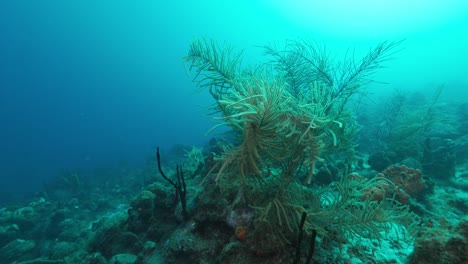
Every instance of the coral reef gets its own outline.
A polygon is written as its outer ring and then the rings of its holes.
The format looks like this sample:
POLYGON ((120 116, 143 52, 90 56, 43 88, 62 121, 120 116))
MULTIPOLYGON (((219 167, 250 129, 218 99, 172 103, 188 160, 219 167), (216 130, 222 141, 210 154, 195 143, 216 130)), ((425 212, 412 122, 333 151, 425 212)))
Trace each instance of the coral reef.
POLYGON ((435 178, 446 180, 454 176, 455 176, 455 171, 456 161, 454 149, 454 145, 453 141, 448 139, 444 140, 440 138, 426 138, 424 143, 423 164, 423 170, 428 174, 435 178))
POLYGON ((415 242, 415 249, 408 259, 409 264, 427 264, 431 263, 450 264, 462 264, 468 262, 468 221, 463 221, 456 227, 451 226, 442 219, 437 223, 429 222, 424 230, 420 233, 415 242))
POLYGON ((423 179, 421 170, 417 169, 410 168, 404 165, 399 166, 393 165, 387 168, 382 172, 383 176, 393 182, 398 187, 404 191, 410 196, 414 198, 417 198, 421 196, 423 192, 426 187, 424 179, 423 179))
MULTIPOLYGON (((410 168, 404 165, 399 166, 397 165, 391 165, 381 173, 379 173, 375 176, 376 182, 375 186, 368 188, 363 191, 362 199, 370 199, 378 201, 383 201, 384 199, 394 197, 394 199, 400 203, 405 205, 410 203, 410 198, 414 199, 417 198, 422 198, 423 192, 426 188, 426 185, 420 170, 410 168)), ((363 179, 363 177, 357 174, 352 177, 363 179)))
MULTIPOLYGON (((379 141, 361 154, 357 152, 357 133, 360 129, 356 96, 364 92, 372 73, 395 52, 400 42, 381 42, 361 59, 351 58, 337 61, 315 42, 304 39, 287 42, 284 47, 263 47, 269 60, 265 64, 242 67, 241 56, 230 47, 196 39, 190 47, 186 60, 194 82, 202 89, 207 89, 214 101, 212 108, 219 127, 231 127, 230 137, 214 138, 206 145, 190 147, 178 145, 167 152, 157 150, 144 169, 121 168, 88 175, 82 172, 67 172, 35 197, 33 202, 0 208, 0 255, 3 261, 25 264, 42 263, 68 264, 219 263, 269 263, 318 263, 403 263, 410 254, 409 263, 466 263, 468 223, 462 219, 468 203, 460 186, 466 186, 467 168, 457 163, 452 153, 463 153, 463 142, 446 140, 428 133, 434 122, 432 114, 437 98, 422 104, 396 96, 391 103, 391 111, 379 125, 379 141), (443 184, 459 183, 452 189, 444 188, 427 178, 435 176, 425 170, 451 178, 443 184), (407 109, 418 110, 414 116, 402 117, 407 109), (424 151, 424 138, 431 138, 431 143, 424 151), (404 102, 410 102, 412 107, 406 108, 404 102), (410 139, 411 144, 398 145, 410 139)), ((376 132, 366 127, 364 133, 376 132)))
MULTIPOLYGON (((216 182, 223 191, 228 188, 242 189, 244 200, 256 210, 254 231, 250 235, 258 240, 265 231, 273 234, 272 238, 282 244, 289 244, 292 236, 298 229, 300 216, 305 211, 308 216, 303 227, 308 235, 315 229, 320 236, 329 236, 332 231, 347 235, 362 234, 363 228, 370 229, 376 236, 381 226, 372 224, 373 220, 377 222, 395 221, 393 214, 402 216, 402 223, 412 215, 403 213, 404 209, 394 206, 385 199, 378 203, 370 199, 364 200, 362 210, 352 210, 354 204, 360 200, 351 194, 352 178, 347 177, 345 170, 337 187, 339 195, 325 198, 324 194, 301 188, 296 178, 302 174, 306 184, 311 184, 317 161, 345 154, 351 160, 354 149, 353 136, 358 130, 357 122, 348 106, 350 98, 363 91, 362 82, 387 58, 387 54, 400 43, 382 42, 365 56, 359 66, 350 61, 340 62, 349 67, 338 73, 334 63, 315 43, 307 40, 291 41, 281 50, 266 46, 266 52, 272 59, 270 64, 257 66, 255 71, 241 70, 239 66, 240 57, 227 47, 220 47, 214 42, 195 40, 190 48, 186 61, 195 73, 193 80, 199 87, 208 89, 215 101, 214 110, 220 114, 221 125, 228 125, 238 137, 238 143, 226 147, 220 158, 220 164, 216 176, 216 182), (270 192, 265 192, 251 184, 251 180, 259 182, 270 192), (387 210, 377 218, 368 217, 375 210, 387 210), (353 215, 358 222, 343 216, 342 209, 353 215), (321 203, 328 199, 327 205, 321 203)), ((360 181, 359 190, 368 185, 367 181, 360 181)))

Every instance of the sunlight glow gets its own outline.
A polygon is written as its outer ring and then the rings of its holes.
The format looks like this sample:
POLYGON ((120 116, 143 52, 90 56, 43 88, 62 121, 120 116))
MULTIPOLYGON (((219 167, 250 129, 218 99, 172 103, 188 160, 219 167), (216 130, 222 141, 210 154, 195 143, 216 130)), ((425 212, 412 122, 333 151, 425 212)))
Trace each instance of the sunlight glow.
POLYGON ((333 34, 341 34, 359 36, 373 35, 382 33, 391 34, 396 32, 401 33, 410 33, 416 31, 421 31, 447 26, 447 24, 467 14, 468 6, 468 1, 458 0, 448 0, 444 1, 434 0, 331 0, 324 1, 314 0, 274 0, 269 2, 279 15, 283 16, 302 27, 309 29, 324 31, 333 34))

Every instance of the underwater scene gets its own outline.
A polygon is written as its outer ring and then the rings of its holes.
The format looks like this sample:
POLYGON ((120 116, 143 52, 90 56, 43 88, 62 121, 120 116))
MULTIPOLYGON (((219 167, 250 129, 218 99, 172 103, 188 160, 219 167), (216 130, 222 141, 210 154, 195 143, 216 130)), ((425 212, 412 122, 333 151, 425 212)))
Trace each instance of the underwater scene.
POLYGON ((437 1, 326 0, 149 1, 67 1, 1 1, 0 10, 0 264, 280 264, 368 264, 468 264, 468 2, 460 0, 437 1))

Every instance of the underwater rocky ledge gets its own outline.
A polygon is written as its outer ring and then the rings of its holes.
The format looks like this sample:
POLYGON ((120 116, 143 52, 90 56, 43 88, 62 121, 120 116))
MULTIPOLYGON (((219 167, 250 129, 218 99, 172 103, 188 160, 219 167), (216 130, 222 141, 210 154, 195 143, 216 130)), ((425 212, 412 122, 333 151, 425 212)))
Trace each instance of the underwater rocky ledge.
MULTIPOLYGON (((178 146, 162 155, 162 159, 168 164, 162 168, 175 181, 175 164, 184 163, 184 176, 186 184, 187 203, 186 208, 188 216, 184 217, 181 205, 174 189, 158 172, 156 159, 150 159, 145 168, 118 168, 96 171, 96 175, 74 172, 64 175, 49 185, 48 189, 38 193, 31 201, 7 206, 0 209, 0 249, 1 263, 41 264, 50 263, 110 264, 125 263, 293 263, 298 246, 302 247, 300 264, 305 262, 309 248, 310 239, 306 234, 301 245, 297 244, 298 233, 293 232, 287 238, 288 242, 281 241, 269 230, 257 230, 254 221, 254 210, 242 203, 242 195, 237 188, 224 188, 222 193, 215 178, 203 176, 203 172, 209 169, 213 151, 219 147, 216 140, 212 140, 205 148, 178 146)), ((468 200, 468 168, 465 163, 457 165, 455 175, 446 179, 425 177, 420 171, 401 164, 393 164, 381 172, 374 171, 364 159, 361 168, 351 175, 356 178, 382 174, 401 185, 393 194, 401 197, 401 202, 410 204, 411 210, 421 217, 414 238, 404 238, 394 230, 389 232, 380 240, 359 236, 349 240, 340 237, 328 238, 317 236, 313 263, 466 263, 468 244, 468 220, 466 216, 468 200)), ((333 178, 333 169, 341 165, 319 167, 317 182, 326 174, 333 178)), ((363 191, 363 197, 378 189, 363 191)))

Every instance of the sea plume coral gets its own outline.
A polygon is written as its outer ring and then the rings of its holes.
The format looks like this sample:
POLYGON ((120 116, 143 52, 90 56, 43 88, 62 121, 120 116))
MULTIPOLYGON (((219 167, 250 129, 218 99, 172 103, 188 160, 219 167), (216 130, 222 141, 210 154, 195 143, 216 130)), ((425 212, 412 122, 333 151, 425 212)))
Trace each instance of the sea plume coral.
POLYGON ((380 232, 398 222, 405 226, 410 226, 412 216, 405 207, 398 205, 390 198, 386 197, 378 201, 370 199, 361 200, 361 191, 375 186, 375 181, 358 181, 344 173, 340 182, 326 190, 312 190, 301 185, 297 180, 300 175, 310 184, 317 159, 324 160, 335 154, 345 154, 351 161, 354 151, 354 137, 360 128, 350 106, 353 97, 363 92, 366 84, 372 81, 370 77, 373 72, 381 67, 381 63, 389 59, 401 42, 382 42, 368 52, 361 60, 349 59, 336 63, 316 42, 306 40, 289 41, 283 48, 265 47, 265 52, 271 60, 267 63, 252 67, 241 67, 241 53, 235 53, 231 47, 219 45, 215 42, 195 39, 185 60, 188 64, 188 70, 193 73, 193 81, 201 89, 207 89, 215 101, 212 108, 216 120, 221 122, 212 129, 223 126, 231 127, 236 139, 226 146, 217 169, 217 183, 226 190, 242 189, 242 198, 255 210, 254 229, 250 234, 268 240, 268 234, 272 234, 279 242, 289 243, 291 234, 298 230, 302 213, 308 213, 302 229, 309 235, 314 229, 321 236, 330 236, 333 230, 342 234, 381 237, 380 232))

